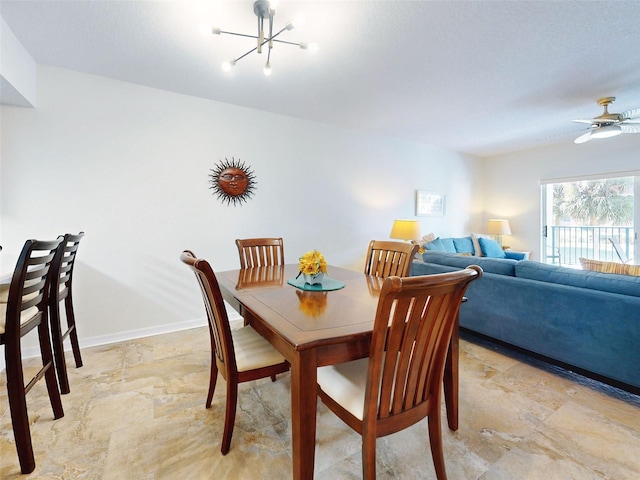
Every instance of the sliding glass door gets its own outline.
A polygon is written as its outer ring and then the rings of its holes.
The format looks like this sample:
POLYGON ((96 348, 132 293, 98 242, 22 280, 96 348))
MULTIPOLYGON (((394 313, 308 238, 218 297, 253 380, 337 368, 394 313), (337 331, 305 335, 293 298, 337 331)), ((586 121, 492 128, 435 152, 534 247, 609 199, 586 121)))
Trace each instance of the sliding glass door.
POLYGON ((580 268, 579 257, 607 261, 638 263, 635 252, 639 252, 637 226, 640 222, 640 171, 631 173, 606 176, 550 180, 541 182, 542 222, 542 236, 541 249, 543 262, 571 267, 580 268))

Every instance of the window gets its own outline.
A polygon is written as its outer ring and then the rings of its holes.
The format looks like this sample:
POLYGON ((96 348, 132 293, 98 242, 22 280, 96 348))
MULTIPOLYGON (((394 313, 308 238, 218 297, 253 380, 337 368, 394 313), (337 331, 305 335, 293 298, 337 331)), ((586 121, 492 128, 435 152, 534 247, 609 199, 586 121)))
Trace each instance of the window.
POLYGON ((630 174, 551 180, 542 182, 541 190, 542 208, 542 238, 541 249, 543 262, 578 268, 580 268, 579 257, 607 261, 620 261, 629 258, 632 263, 636 263, 634 254, 638 251, 638 241, 636 227, 640 210, 639 204, 640 172, 631 172, 630 174), (616 252, 612 240, 620 246, 621 256, 616 252))

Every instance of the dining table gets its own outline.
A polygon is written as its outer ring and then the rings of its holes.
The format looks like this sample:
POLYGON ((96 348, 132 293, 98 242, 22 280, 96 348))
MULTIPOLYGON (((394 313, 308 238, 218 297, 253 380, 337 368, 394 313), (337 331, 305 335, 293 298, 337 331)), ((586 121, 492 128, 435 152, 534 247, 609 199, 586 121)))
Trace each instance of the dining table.
MULTIPOLYGON (((275 266, 259 267, 217 272, 216 275, 224 300, 243 317, 245 323, 250 325, 276 348, 290 362, 291 388, 291 423, 293 479, 313 479, 316 435, 317 382, 317 367, 368 357, 379 295, 384 279, 329 264, 322 285, 327 285, 328 290, 322 290, 323 286, 304 286, 298 278, 298 263, 275 266)), ((456 323, 445 366, 444 389, 448 425, 451 430, 458 429, 458 324, 456 323)))

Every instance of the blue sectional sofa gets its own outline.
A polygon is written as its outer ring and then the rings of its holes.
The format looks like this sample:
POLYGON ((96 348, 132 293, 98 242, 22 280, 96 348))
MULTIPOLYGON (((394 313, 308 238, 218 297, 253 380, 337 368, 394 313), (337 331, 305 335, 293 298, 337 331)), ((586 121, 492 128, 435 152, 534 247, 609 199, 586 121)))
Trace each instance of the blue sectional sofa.
POLYGON ((531 261, 468 256, 430 251, 423 253, 423 261, 413 261, 412 275, 434 274, 460 269, 472 264, 480 265, 484 271, 482 278, 471 284, 466 293, 468 300, 460 309, 460 325, 464 329, 525 350, 564 367, 640 395, 640 277, 579 270, 531 261))

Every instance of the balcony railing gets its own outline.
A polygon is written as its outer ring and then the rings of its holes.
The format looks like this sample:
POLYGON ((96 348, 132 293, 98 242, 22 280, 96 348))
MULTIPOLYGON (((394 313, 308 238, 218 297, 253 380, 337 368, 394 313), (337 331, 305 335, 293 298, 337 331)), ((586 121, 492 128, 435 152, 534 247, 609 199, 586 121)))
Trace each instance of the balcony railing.
POLYGON ((634 258, 634 232, 633 227, 603 227, 581 226, 549 226, 547 233, 547 263, 561 264, 567 266, 579 265, 579 257, 605 261, 620 261, 608 237, 617 240, 622 249, 626 254, 628 258, 634 258))

